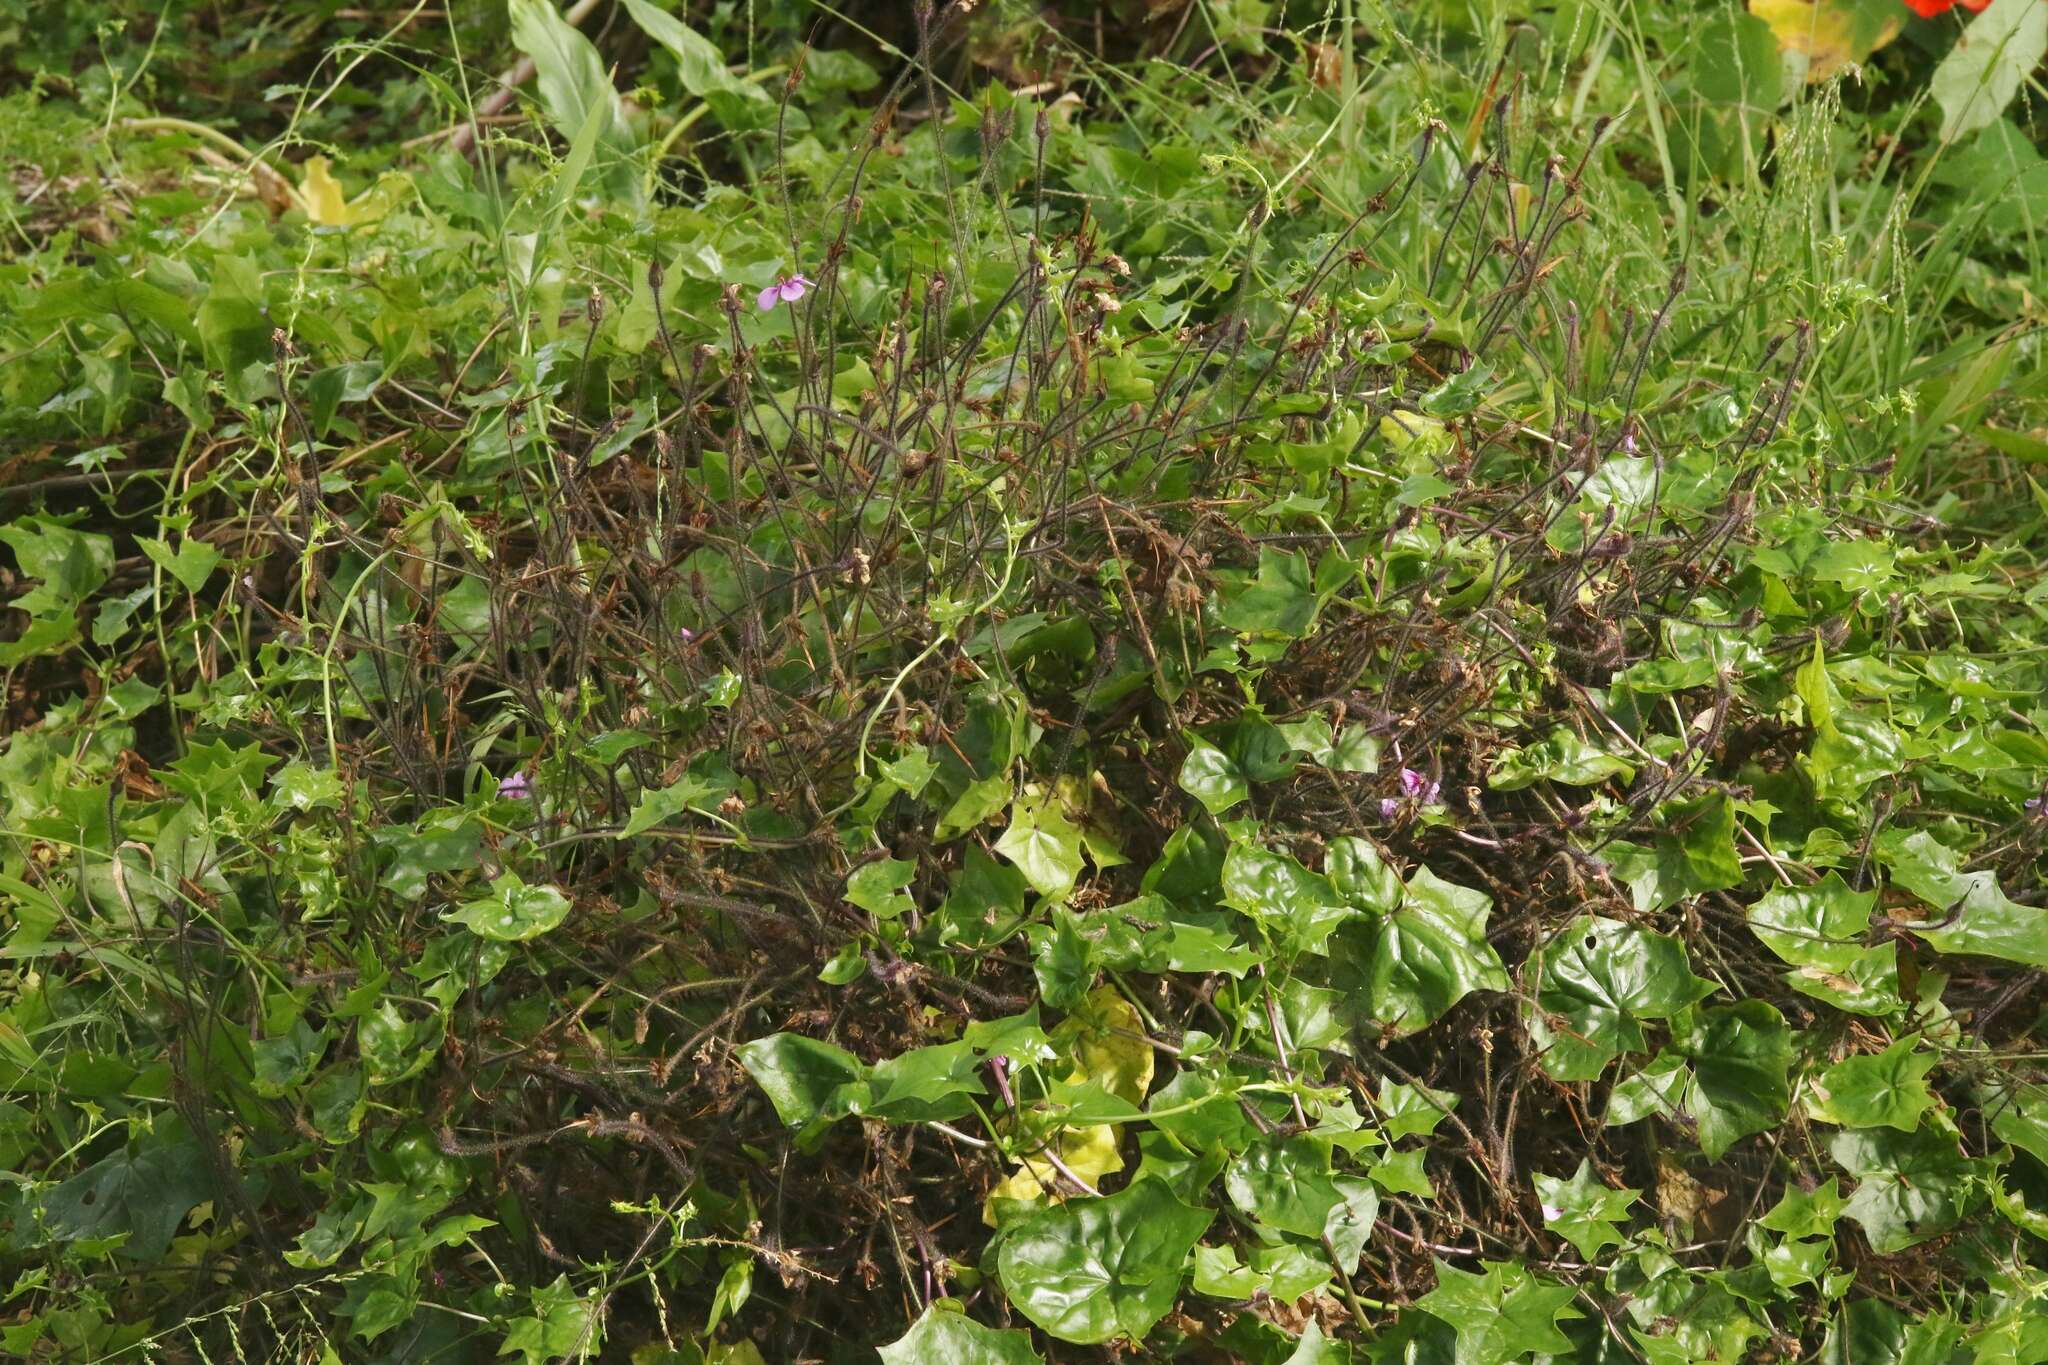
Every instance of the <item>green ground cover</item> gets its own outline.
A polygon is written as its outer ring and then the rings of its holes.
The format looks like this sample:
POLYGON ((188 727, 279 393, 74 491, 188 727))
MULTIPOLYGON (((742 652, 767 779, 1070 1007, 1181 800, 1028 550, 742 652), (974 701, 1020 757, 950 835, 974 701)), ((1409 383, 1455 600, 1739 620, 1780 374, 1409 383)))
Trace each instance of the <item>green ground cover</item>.
POLYGON ((760 0, 366 7, 0 3, 0 1355, 36 1361, 1249 1362, 2016 1365, 2048 1360, 2048 364, 2047 3, 1241 0, 841 5, 760 0))

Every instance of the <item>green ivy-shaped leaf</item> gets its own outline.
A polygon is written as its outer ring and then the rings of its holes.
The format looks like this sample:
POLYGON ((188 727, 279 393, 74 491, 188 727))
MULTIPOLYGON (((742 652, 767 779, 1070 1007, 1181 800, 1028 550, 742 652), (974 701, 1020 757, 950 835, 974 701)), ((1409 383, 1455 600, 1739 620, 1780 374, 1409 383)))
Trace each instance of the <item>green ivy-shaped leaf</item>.
POLYGON ((1641 1196, 1641 1189, 1612 1189, 1594 1177, 1590 1161, 1583 1159, 1569 1181, 1537 1173, 1533 1177, 1545 1225, 1566 1239, 1588 1261, 1598 1256, 1603 1249, 1626 1240, 1619 1226, 1628 1222, 1629 1211, 1641 1196))
POLYGON ((1015 865, 1038 894, 1051 900, 1062 900, 1072 891, 1084 864, 1082 834, 1065 813, 1057 796, 1041 790, 1029 789, 1012 803, 1009 826, 995 845, 995 850, 1015 865))
POLYGON ((1511 791, 1525 788, 1540 780, 1589 787, 1612 777, 1631 778, 1635 769, 1630 763, 1595 746, 1569 729, 1560 728, 1536 744, 1502 753, 1488 773, 1488 786, 1495 791, 1511 791))
POLYGON ((1642 1021, 1669 1018, 1712 992, 1714 983, 1692 975, 1686 951, 1677 939, 1616 921, 1590 916, 1579 919, 1539 954, 1540 984, 1533 1006, 1525 1006, 1525 1022, 1540 1049, 1543 1068, 1559 1080, 1594 1080, 1616 1056, 1649 1049, 1642 1021))
POLYGON ((155 1143, 132 1151, 118 1151, 57 1185, 43 1197, 43 1213, 48 1234, 59 1241, 125 1236, 124 1255, 146 1263, 161 1258, 179 1224, 196 1204, 217 1196, 203 1152, 194 1142, 155 1143))
POLYGON ((1265 926, 1274 940, 1290 953, 1321 953, 1336 928, 1360 912, 1332 886, 1328 878, 1307 869, 1291 857, 1275 853, 1250 842, 1234 842, 1225 858, 1221 877, 1224 902, 1265 926))
POLYGON ((1211 815, 1219 815, 1249 797, 1249 788, 1243 771, 1229 754, 1201 739, 1194 738, 1179 773, 1178 781, 1182 790, 1195 797, 1211 815))
POLYGON ((1893 879, 1927 904, 1926 924, 1911 926, 1916 934, 1942 953, 1988 956, 2033 967, 2048 967, 2048 908, 2021 904, 2010 899, 2001 888, 1995 871, 1960 872, 1960 856, 1923 829, 1909 833, 1888 831, 1877 839, 1877 855, 1893 873, 1893 879))
POLYGON ((848 876, 844 899, 884 920, 899 918, 914 908, 914 903, 907 890, 915 874, 916 863, 906 860, 887 858, 863 864, 848 876))
POLYGON ((484 938, 507 942, 527 941, 549 932, 566 920, 572 903, 560 889, 550 884, 528 885, 509 870, 491 884, 492 895, 466 903, 446 917, 484 938))
POLYGON ((1224 625, 1242 634, 1271 634, 1297 640, 1306 635, 1318 608, 1307 557, 1262 545, 1256 576, 1225 596, 1218 614, 1224 625))
POLYGON ((1689 1009, 1673 1021, 1673 1043, 1637 1073, 1614 1087, 1609 1100, 1608 1123, 1619 1126, 1656 1113, 1694 1128, 1701 1151, 1716 1160, 1738 1139, 1768 1129, 1782 1120, 1789 1105, 1793 1034, 1776 1008, 1763 1001, 1746 1000, 1727 1007, 1689 1009))
POLYGON ((1880 1128, 1841 1132, 1829 1146, 1830 1155, 1859 1182, 1844 1211, 1861 1226, 1868 1241, 1879 1254, 1891 1254, 1936 1236, 1956 1226, 1970 1206, 1972 1176, 1986 1163, 1965 1158, 1955 1137, 1927 1128, 1909 1134, 1880 1128))
POLYGON ((717 788, 699 774, 688 773, 667 788, 651 789, 643 792, 625 823, 617 832, 616 839, 627 839, 664 823, 672 817, 702 802, 706 797, 716 794, 717 788))
POLYGON ((1832 1177, 1810 1191, 1788 1186, 1776 1205, 1758 1220, 1760 1226, 1783 1234, 1788 1238, 1832 1237, 1848 1200, 1840 1194, 1837 1179, 1832 1177))
POLYGON ((878 1348, 882 1365, 1043 1365, 1042 1357, 1033 1349, 1027 1331, 992 1329, 968 1317, 963 1309, 951 1300, 938 1300, 927 1307, 903 1338, 878 1348))
POLYGON ((1086 1345, 1122 1338, 1140 1341, 1172 1307, 1182 1283, 1189 1252, 1213 1219, 1213 1212, 1186 1206, 1159 1180, 1141 1179, 1119 1193, 1107 1197, 1074 1199, 1048 1208, 1017 1225, 1002 1241, 997 1257, 998 1277, 1013 1306, 1059 1340, 1086 1345))
POLYGON ((1560 1318, 1577 1316, 1568 1308, 1575 1292, 1568 1286, 1544 1282, 1520 1264, 1486 1261, 1482 1274, 1465 1272, 1440 1260, 1436 1262, 1437 1287, 1415 1305, 1453 1328, 1455 1332, 1454 1365, 1506 1365, 1531 1354, 1548 1355, 1569 1352, 1572 1343, 1556 1325, 1560 1318))
POLYGON ((1741 885, 1742 871, 1734 843, 1736 817, 1732 800, 1719 793, 1689 802, 1673 803, 1660 813, 1666 830, 1648 847, 1617 840, 1608 846, 1608 854, 1617 874, 1629 884, 1636 909, 1645 913, 1669 907, 1698 894, 1741 885))
POLYGON ((747 1043, 737 1050, 741 1063, 772 1102, 781 1120, 791 1128, 804 1127, 820 1117, 834 1118, 848 1112, 843 1096, 845 1088, 864 1080, 866 1069, 856 1056, 834 1045, 795 1034, 779 1033, 747 1043))
POLYGON ((1747 910, 1752 930, 1763 944, 1793 968, 1785 978, 1794 989, 1850 1012, 1869 1015, 1885 1014, 1900 1007, 1896 958, 1891 948, 1865 945, 1877 893, 1853 891, 1838 873, 1831 872, 1819 882, 1807 886, 1774 888, 1747 910))
POLYGON ((1829 1068, 1820 1078, 1816 1112, 1822 1120, 1851 1128, 1890 1127, 1907 1133, 1918 1129, 1920 1116, 1936 1102, 1925 1081, 1938 1059, 1934 1051, 1918 1049, 1918 1035, 1908 1035, 1878 1054, 1849 1057, 1829 1068))
POLYGON ((580 1293, 570 1286, 565 1273, 549 1284, 531 1289, 531 1313, 510 1320, 498 1356, 518 1354, 526 1365, 544 1365, 588 1351, 594 1356, 603 1339, 603 1325, 597 1296, 580 1293))
POLYGON ((1375 1106, 1384 1134, 1390 1143, 1408 1136, 1429 1134, 1458 1106, 1459 1098, 1455 1093, 1383 1080, 1375 1106))
POLYGON ((1372 1163, 1367 1170, 1373 1183, 1392 1194, 1402 1194, 1421 1199, 1433 1199, 1437 1193, 1425 1171, 1426 1149, 1418 1148, 1393 1153, 1372 1163))
POLYGON ((967 1097, 986 1093, 976 1070, 982 1057, 971 1043, 964 1040, 916 1048, 879 1062, 866 1070, 867 1094, 863 1100, 856 1091, 839 1091, 834 1100, 858 1104, 859 1112, 897 1121, 942 1121, 966 1116, 974 1111, 967 1097))
POLYGON ((1484 935, 1492 901, 1485 893, 1442 880, 1426 867, 1418 867, 1406 885, 1401 906, 1378 926, 1366 970, 1366 999, 1371 1015, 1397 1034, 1411 1032, 1432 1023, 1472 990, 1508 990, 1510 983, 1499 957, 1484 935))
POLYGON ((1325 1337, 1318 1323, 1311 1319, 1304 1328, 1295 1349, 1281 1365, 1348 1365, 1354 1358, 1350 1344, 1325 1337))
POLYGON ((187 537, 176 552, 172 551, 166 541, 151 537, 138 537, 137 543, 151 561, 168 573, 189 592, 196 594, 225 557, 207 541, 187 537))
POLYGON ((1330 1144, 1315 1138, 1303 1136, 1275 1142, 1258 1143, 1230 1163, 1225 1172, 1225 1190, 1238 1208, 1269 1227, 1319 1241, 1326 1234, 1333 1212, 1342 1209, 1345 1215, 1369 1228, 1377 1211, 1377 1197, 1364 1181, 1332 1174, 1330 1144))

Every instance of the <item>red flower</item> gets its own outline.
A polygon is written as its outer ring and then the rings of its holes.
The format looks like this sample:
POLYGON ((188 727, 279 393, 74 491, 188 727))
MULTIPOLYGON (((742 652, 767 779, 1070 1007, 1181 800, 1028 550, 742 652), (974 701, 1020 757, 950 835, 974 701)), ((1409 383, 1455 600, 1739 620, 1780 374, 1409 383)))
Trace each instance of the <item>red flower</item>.
MULTIPOLYGON (((1959 0, 1903 0, 1920 18, 1933 18, 1954 8, 1959 0)), ((1973 13, 1986 9, 1991 0, 1961 0, 1962 4, 1973 13)))

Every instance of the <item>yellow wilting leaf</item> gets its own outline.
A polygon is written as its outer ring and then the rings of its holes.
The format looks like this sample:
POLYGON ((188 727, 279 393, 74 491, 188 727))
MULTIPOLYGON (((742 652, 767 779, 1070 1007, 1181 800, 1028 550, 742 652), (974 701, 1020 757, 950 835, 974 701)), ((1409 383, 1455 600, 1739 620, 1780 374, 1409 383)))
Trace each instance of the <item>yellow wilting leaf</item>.
POLYGON ((1078 1063, 1069 1083, 1095 1082, 1134 1105, 1142 1105, 1154 1075, 1155 1058, 1137 1011, 1110 986, 1096 988, 1054 1035, 1070 1034, 1075 1039, 1072 1054, 1078 1063))
MULTIPOLYGON (((1061 1134, 1057 1144, 1059 1161, 1072 1174, 1093 1187, 1098 1187, 1102 1178, 1124 1168, 1115 1125, 1098 1125, 1068 1129, 1061 1134)), ((996 1199, 1037 1201, 1047 1196, 1063 1200, 1071 1190, 1053 1163, 1042 1156, 1024 1158, 1019 1169, 992 1189, 984 1208, 984 1221, 990 1226, 997 1226, 993 1212, 996 1199)))
MULTIPOLYGON (((1141 1108, 1154 1076, 1155 1058, 1138 1013, 1111 987, 1098 987, 1054 1032, 1053 1039, 1063 1045, 1074 1066, 1066 1081, 1075 1086, 1091 1082, 1141 1108)), ((1089 1125, 1064 1129, 1054 1143, 1060 1165, 1090 1186, 1099 1186, 1101 1178, 1124 1168, 1117 1125, 1089 1125)), ((1017 1171, 994 1187, 984 1205, 984 1223, 995 1227, 997 1200, 1065 1199, 1072 1189, 1052 1161, 1042 1156, 1026 1156, 1017 1171)))
POLYGON ((410 179, 402 173, 388 171, 370 188, 352 200, 346 200, 341 184, 332 176, 328 158, 316 156, 305 161, 300 189, 310 221, 319 226, 349 226, 376 222, 394 209, 412 190, 410 179))
POLYGON ((1782 48, 1807 58, 1807 81, 1822 81, 1848 64, 1861 61, 1896 38, 1902 28, 1903 12, 1875 23, 1842 0, 1748 0, 1749 11, 1769 25, 1782 48))
POLYGON ((314 156, 304 163, 301 192, 310 220, 319 225, 344 225, 347 221, 347 206, 341 185, 331 176, 327 157, 314 156))

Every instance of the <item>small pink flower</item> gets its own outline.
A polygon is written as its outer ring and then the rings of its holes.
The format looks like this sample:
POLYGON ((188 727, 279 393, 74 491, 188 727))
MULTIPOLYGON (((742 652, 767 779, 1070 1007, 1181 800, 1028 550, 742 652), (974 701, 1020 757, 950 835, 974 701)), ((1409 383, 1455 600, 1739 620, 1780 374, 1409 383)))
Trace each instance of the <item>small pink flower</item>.
POLYGON ((772 310, 779 301, 793 303, 802 298, 813 283, 800 272, 781 279, 761 290, 757 296, 757 305, 762 312, 772 310))
POLYGON ((1440 783, 1431 780, 1422 772, 1404 767, 1399 770, 1400 797, 1382 797, 1380 804, 1381 818, 1390 820, 1396 817, 1405 805, 1412 802, 1427 806, 1440 805, 1440 783))
POLYGON ((525 799, 530 793, 529 780, 523 772, 514 772, 501 780, 497 789, 498 797, 505 799, 525 799))
POLYGON ((1400 770, 1399 779, 1403 793, 1406 797, 1419 800, 1425 804, 1438 804, 1440 784, 1430 780, 1421 772, 1404 767, 1400 770))

